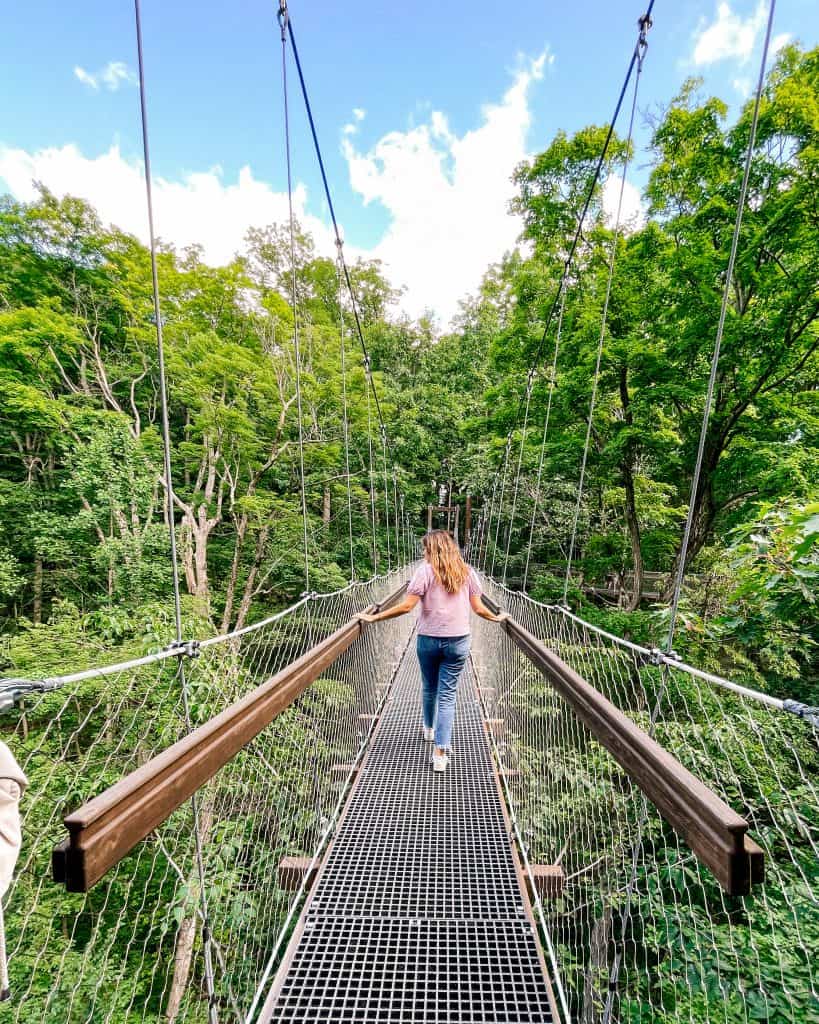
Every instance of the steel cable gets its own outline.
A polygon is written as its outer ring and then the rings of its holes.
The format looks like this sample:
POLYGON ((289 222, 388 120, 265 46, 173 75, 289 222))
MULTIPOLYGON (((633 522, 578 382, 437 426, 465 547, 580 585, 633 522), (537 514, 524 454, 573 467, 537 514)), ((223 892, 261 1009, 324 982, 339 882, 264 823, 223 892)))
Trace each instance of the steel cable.
POLYGON ((630 161, 637 101, 641 74, 647 46, 646 33, 650 23, 647 14, 645 19, 641 19, 639 38, 635 49, 636 61, 636 72, 625 152, 612 240, 607 279, 592 385, 592 390, 578 486, 577 498, 566 565, 563 592, 563 604, 567 603, 568 590, 584 489, 585 478, 600 374, 602 357, 620 230, 620 225, 627 172, 630 161))
MULTIPOLYGON (((182 645, 182 621, 180 583, 176 548, 174 496, 171 460, 171 442, 164 354, 163 331, 158 275, 156 241, 154 226, 151 171, 140 0, 134 0, 140 107, 149 237, 152 292, 157 348, 163 453, 172 576, 176 643, 182 645)), ((204 878, 202 832, 197 798, 194 793, 191 803, 196 841, 196 854, 199 883, 199 895, 203 924, 203 938, 209 1021, 213 1024, 218 1022, 216 1009, 207 897, 204 878)), ((184 662, 181 658, 177 665, 177 676, 180 683, 186 726, 191 731, 191 717, 187 682, 184 662)))
POLYGON ((293 312, 293 331, 298 429, 300 494, 302 510, 304 573, 304 590, 309 593, 310 585, 308 527, 304 457, 303 417, 301 379, 301 360, 299 330, 299 313, 295 243, 295 225, 294 221, 290 130, 287 73, 287 31, 289 20, 286 2, 282 0, 278 14, 281 32, 281 61, 288 204, 288 218, 291 272, 291 297, 293 312))

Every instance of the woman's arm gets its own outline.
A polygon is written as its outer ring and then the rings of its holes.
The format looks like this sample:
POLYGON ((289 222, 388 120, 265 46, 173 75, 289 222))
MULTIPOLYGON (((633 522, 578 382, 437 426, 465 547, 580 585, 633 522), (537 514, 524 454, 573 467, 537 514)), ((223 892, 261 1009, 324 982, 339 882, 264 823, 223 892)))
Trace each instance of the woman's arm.
POLYGON ((418 595, 412 594, 408 594, 400 603, 378 613, 359 613, 354 617, 363 622, 372 623, 400 616, 407 613, 416 607, 420 599, 418 595))
POLYGON ((507 613, 502 612, 497 615, 488 609, 482 602, 481 595, 477 594, 473 594, 470 598, 471 609, 480 617, 489 621, 497 622, 501 622, 508 618, 507 613))

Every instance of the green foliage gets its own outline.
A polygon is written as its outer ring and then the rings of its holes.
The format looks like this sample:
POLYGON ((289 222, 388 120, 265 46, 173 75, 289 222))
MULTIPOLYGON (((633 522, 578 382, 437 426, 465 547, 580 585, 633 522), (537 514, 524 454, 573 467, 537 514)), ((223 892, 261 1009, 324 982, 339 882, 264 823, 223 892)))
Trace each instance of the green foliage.
MULTIPOLYGON (((377 262, 358 261, 350 268, 409 521, 417 534, 442 488, 458 501, 468 492, 494 525, 481 550, 512 581, 528 575, 531 594, 548 603, 562 601, 564 569, 577 519, 569 602, 602 627, 648 645, 664 642, 670 579, 677 565, 750 122, 750 105, 731 126, 725 104, 689 81, 653 126, 647 220, 619 235, 584 494, 575 506, 613 233, 602 204, 602 185, 616 171, 626 143, 616 138, 590 210, 566 297, 554 382, 546 371, 534 377, 524 430, 519 403, 605 131, 596 125, 555 139, 514 173, 527 248, 499 259, 446 333, 395 313, 396 291, 377 262), (618 608, 589 594, 630 571, 635 576, 618 608), (645 569, 661 572, 659 608, 648 609, 639 587, 645 569), (505 477, 499 475, 510 430, 512 441, 505 477)), ((0 601, 3 671, 35 678, 138 654, 168 642, 173 623, 149 256, 138 240, 102 223, 89 204, 42 191, 31 204, 0 198, 0 601)), ((291 601, 304 589, 301 463, 303 454, 310 588, 331 590, 395 561, 393 481, 384 486, 378 433, 350 310, 339 298, 337 269, 298 228, 294 267, 284 224, 251 229, 244 252, 226 267, 208 267, 198 247, 160 252, 176 526, 187 636, 227 631, 291 601), (294 325, 300 328, 301 422, 296 401, 294 325), (344 451, 343 393, 348 403, 350 476, 344 451)), ((819 472, 817 392, 819 223, 815 208, 819 152, 819 51, 782 48, 766 82, 740 243, 692 527, 676 647, 699 664, 775 694, 818 704, 816 605, 819 472)), ((154 970, 151 957, 169 964, 179 924, 196 900, 195 886, 177 886, 169 860, 191 858, 183 849, 157 853, 157 875, 138 859, 114 879, 101 904, 62 901, 40 884, 42 862, 21 883, 39 926, 59 950, 46 972, 37 965, 32 1021, 85 1020, 88 1006, 106 1004, 112 1021, 159 1020, 170 977, 154 970), (94 961, 95 935, 131 929, 122 950, 94 961), (131 1004, 111 979, 132 976, 131 1004), (129 916, 127 896, 138 888, 145 902, 129 916), (59 965, 59 1000, 46 991, 59 965)), ((640 878, 648 946, 665 950, 621 995, 620 1019, 705 1020, 718 1000, 725 1020, 787 1020, 791 989, 772 976, 738 994, 714 990, 722 932, 704 953, 697 914, 716 914, 720 897, 675 860, 640 878), (691 934, 675 929, 671 909, 682 884, 697 895, 691 934)), ((177 736, 180 720, 173 677, 165 671, 149 695, 89 683, 73 706, 42 699, 36 716, 15 718, 36 786, 53 785, 61 811, 177 736)), ((533 833, 544 842, 563 816, 591 813, 601 803, 629 828, 634 816, 619 790, 599 786, 602 753, 594 748, 562 751, 574 805, 529 800, 533 833)), ((259 918, 259 896, 237 884, 244 863, 269 874, 278 845, 261 844, 251 822, 215 826, 223 849, 219 872, 237 895, 219 926, 225 938, 259 918)), ((748 963, 768 944, 785 943, 794 906, 801 914, 810 893, 797 885, 768 901, 775 931, 760 939, 761 909, 750 899, 737 912, 732 951, 747 937, 748 963)), ((242 667, 225 661, 191 694, 194 719, 204 720, 220 706, 213 680, 241 692, 242 667)), ((306 785, 287 775, 287 743, 313 744, 323 760, 337 755, 295 716, 285 722, 286 744, 266 756, 288 786, 306 785)), ((317 815, 279 822, 273 806, 268 821, 283 849, 308 848, 317 815)), ((787 753, 772 740, 755 753, 774 762, 758 800, 773 807, 787 753)), ((703 708, 696 736, 731 746, 718 705, 703 708)), ((343 682, 328 680, 315 690, 316 714, 349 701, 343 682)), ((178 1019, 202 1020, 201 977, 193 977, 178 1019)), ((34 810, 30 827, 48 834, 54 803, 34 810)), ((28 985, 33 965, 17 955, 15 986, 28 985)), ((621 698, 636 702, 637 685, 625 663, 621 698)), ((602 898, 589 879, 581 891, 602 911, 602 898)), ((535 768, 541 753, 523 748, 520 763, 535 768)), ((789 960, 794 983, 804 981, 806 964, 789 960)), ((547 337, 539 369, 551 365, 553 335, 547 337)), ((595 672, 583 651, 574 651, 579 671, 595 672)), ((230 784, 243 791, 244 753, 230 784)), ((760 817, 759 831, 775 849, 777 838, 760 817)), ((690 765, 707 776, 713 763, 705 756, 690 765)), ((682 746, 685 739, 667 727, 663 741, 682 746)), ((816 889, 815 869, 804 860, 804 879, 816 889)), ((648 837, 658 850, 665 837, 659 825, 648 837)), ((567 974, 583 975, 566 948, 567 974)), ((271 940, 261 926, 254 949, 271 940)), ((800 807, 800 780, 788 792, 800 807)))
POLYGON ((781 681, 778 689, 811 704, 819 703, 819 617, 816 604, 819 591, 819 503, 801 504, 790 500, 760 507, 754 522, 736 527, 727 558, 733 584, 727 596, 725 611, 715 624, 718 636, 737 646, 753 659, 767 678, 781 681))

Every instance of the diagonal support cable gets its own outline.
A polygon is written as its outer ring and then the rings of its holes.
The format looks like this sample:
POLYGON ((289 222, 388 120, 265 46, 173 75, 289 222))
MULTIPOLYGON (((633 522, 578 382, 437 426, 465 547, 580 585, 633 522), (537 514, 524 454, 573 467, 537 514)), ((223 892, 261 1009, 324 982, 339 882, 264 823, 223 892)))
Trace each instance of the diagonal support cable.
MULTIPOLYGON (((361 347, 369 385, 372 391, 378 419, 391 465, 395 466, 395 460, 391 449, 382 407, 370 370, 371 360, 364 336, 358 299, 343 249, 344 244, 339 227, 311 105, 293 28, 292 19, 287 15, 286 26, 291 45, 304 103, 324 191, 331 219, 335 240, 350 301, 357 336, 361 347)), ((282 0, 282 7, 286 8, 286 1, 282 0)), ((389 514, 387 518, 389 530, 389 514)))
POLYGON ((302 516, 305 593, 310 591, 308 528, 304 458, 303 415, 301 380, 301 362, 295 244, 295 228, 293 206, 292 168, 286 55, 288 16, 286 2, 282 1, 278 14, 281 31, 281 59, 288 197, 290 258, 291 262, 291 291, 294 325, 294 349, 298 426, 299 460, 299 475, 302 516))
MULTIPOLYGON (((554 316, 560 306, 579 243, 583 235, 583 228, 588 211, 595 193, 626 93, 633 73, 640 60, 640 44, 639 38, 630 59, 625 78, 621 87, 603 146, 589 184, 585 199, 565 261, 557 290, 548 312, 541 337, 530 365, 530 371, 537 372, 554 316)), ((638 24, 647 30, 652 24, 651 16, 655 0, 650 0, 646 13, 639 20, 638 24)), ((516 413, 512 432, 520 420, 525 398, 521 396, 516 413)), ((495 470, 496 479, 499 471, 495 470)))
MULTIPOLYGON (((164 352, 162 316, 158 278, 156 237, 154 227, 151 171, 140 0, 134 0, 141 122, 150 249, 150 259, 158 362, 164 468, 173 588, 176 644, 183 645, 180 583, 177 556, 174 513, 175 509, 171 460, 171 445, 164 352)), ((205 880, 201 823, 197 798, 195 793, 190 800, 194 824, 197 869, 205 964, 205 980, 208 997, 208 1017, 210 1024, 218 1024, 207 899, 205 880)), ((192 728, 188 690, 184 661, 180 658, 177 671, 182 696, 186 727, 189 733, 192 728)))
POLYGON ((637 73, 635 79, 629 125, 614 227, 600 330, 582 461, 578 486, 578 491, 564 580, 563 603, 567 602, 568 589, 577 535, 577 531, 583 495, 593 421, 596 403, 604 342, 615 266, 627 172, 630 160, 637 100, 642 69, 647 46, 647 32, 651 26, 651 19, 647 15, 639 21, 639 36, 635 49, 637 73))
POLYGON ((698 446, 687 516, 675 579, 666 647, 667 651, 672 651, 681 592, 685 574, 687 557, 693 523, 693 516, 700 480, 722 343, 743 215, 745 206, 758 122, 765 72, 774 16, 776 0, 770 0, 770 5, 755 96, 752 118, 731 246, 725 279, 698 446))

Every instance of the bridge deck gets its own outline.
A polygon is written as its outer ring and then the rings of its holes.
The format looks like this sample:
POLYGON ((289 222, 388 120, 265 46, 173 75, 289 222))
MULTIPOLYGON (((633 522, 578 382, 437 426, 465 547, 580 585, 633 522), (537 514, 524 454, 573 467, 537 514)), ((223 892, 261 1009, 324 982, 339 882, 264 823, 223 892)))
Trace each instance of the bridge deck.
POLYGON ((340 827, 260 1018, 261 1022, 509 1022, 552 1022, 551 994, 514 855, 471 674, 462 679, 453 744, 455 751, 447 773, 438 776, 431 771, 429 745, 423 742, 420 731, 419 672, 412 644, 398 669, 391 694, 340 827))

